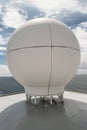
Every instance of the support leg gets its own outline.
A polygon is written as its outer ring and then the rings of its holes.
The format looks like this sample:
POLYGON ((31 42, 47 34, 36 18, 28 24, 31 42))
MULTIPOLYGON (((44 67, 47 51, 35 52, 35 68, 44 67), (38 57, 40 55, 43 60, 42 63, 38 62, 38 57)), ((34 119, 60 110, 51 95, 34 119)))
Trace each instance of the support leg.
POLYGON ((63 97, 63 93, 59 94, 58 95, 60 104, 61 103, 63 103, 64 102, 63 97))
POLYGON ((36 95, 35 98, 35 105, 37 103, 36 100, 36 95))
POLYGON ((31 103, 31 97, 33 96, 29 96, 29 100, 31 103))
POLYGON ((52 106, 52 96, 50 96, 50 103, 52 106))
POLYGON ((26 100, 27 104, 29 100, 29 97, 27 93, 26 95, 26 100))

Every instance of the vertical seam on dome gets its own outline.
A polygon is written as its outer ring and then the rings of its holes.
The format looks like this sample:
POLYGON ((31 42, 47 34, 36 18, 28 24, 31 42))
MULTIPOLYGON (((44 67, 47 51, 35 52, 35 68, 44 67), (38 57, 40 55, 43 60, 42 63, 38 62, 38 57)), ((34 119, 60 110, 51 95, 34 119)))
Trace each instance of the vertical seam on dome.
POLYGON ((52 71, 52 36, 50 24, 48 21, 49 30, 50 36, 51 48, 51 66, 49 79, 48 86, 48 96, 49 94, 50 85, 51 81, 52 71))

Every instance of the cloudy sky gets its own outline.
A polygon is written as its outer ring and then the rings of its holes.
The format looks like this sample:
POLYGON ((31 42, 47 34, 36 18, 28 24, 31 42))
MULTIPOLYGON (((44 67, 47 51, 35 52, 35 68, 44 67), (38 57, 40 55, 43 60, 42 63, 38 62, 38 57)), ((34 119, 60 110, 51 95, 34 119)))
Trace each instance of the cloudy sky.
POLYGON ((15 30, 16 29, 21 25, 27 21, 31 19, 33 19, 43 17, 48 17, 56 19, 63 22, 64 23, 70 28, 72 29, 72 30, 76 35, 80 44, 81 50, 81 60, 80 69, 83 70, 81 69, 85 70, 84 73, 87 73, 87 0, 0 0, 0 76, 6 76, 11 75, 9 71, 8 70, 6 60, 6 48, 10 37, 15 30))

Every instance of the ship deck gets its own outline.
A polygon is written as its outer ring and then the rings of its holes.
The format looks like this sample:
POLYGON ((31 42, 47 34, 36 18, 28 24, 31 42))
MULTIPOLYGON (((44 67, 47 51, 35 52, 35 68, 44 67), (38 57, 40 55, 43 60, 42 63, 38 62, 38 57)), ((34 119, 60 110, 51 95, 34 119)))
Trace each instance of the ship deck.
POLYGON ((86 94, 71 92, 65 91, 64 96, 64 104, 59 103, 51 105, 36 105, 29 103, 27 104, 26 102, 25 95, 24 93, 7 96, 0 97, 0 130, 87 130, 87 96, 86 94))

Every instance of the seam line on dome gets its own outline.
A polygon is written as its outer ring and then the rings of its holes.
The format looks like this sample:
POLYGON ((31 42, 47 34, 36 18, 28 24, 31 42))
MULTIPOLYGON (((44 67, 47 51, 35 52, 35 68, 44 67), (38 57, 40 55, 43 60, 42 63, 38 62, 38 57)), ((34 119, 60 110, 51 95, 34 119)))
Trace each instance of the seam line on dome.
POLYGON ((7 53, 14 51, 21 50, 21 49, 34 48, 47 47, 52 47, 50 48, 55 47, 66 48, 67 50, 67 48, 79 51, 80 53, 80 50, 72 47, 62 46, 29 46, 31 47, 26 47, 18 48, 7 51, 7 53))
POLYGON ((49 30, 50 36, 51 48, 51 62, 50 69, 50 73, 48 85, 48 96, 50 92, 49 91, 51 83, 52 73, 52 34, 50 24, 48 21, 49 30))

